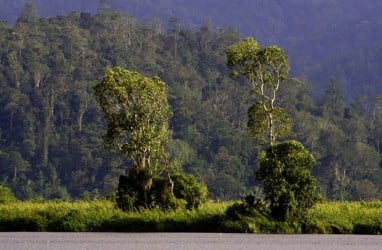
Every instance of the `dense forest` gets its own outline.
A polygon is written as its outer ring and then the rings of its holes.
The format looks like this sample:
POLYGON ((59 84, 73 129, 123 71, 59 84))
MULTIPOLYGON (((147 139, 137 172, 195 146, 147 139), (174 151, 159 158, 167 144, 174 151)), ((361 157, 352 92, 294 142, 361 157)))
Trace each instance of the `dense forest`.
MULTIPOLYGON (((216 28, 210 22, 198 28, 188 28, 182 25, 182 20, 173 18, 167 24, 155 19, 140 20, 132 16, 115 11, 105 6, 96 13, 74 12, 62 16, 39 18, 33 5, 26 5, 14 25, 0 22, 0 147, 0 183, 11 187, 16 196, 23 199, 39 197, 50 198, 73 198, 106 195, 116 190, 119 175, 132 166, 130 161, 107 153, 103 147, 102 137, 106 130, 103 114, 95 100, 92 88, 101 80, 106 68, 116 66, 138 71, 147 76, 159 76, 169 87, 168 97, 173 113, 170 123, 172 137, 168 147, 172 157, 178 161, 186 172, 191 173, 208 186, 211 198, 220 199, 237 198, 251 191, 256 192, 253 172, 257 169, 256 158, 262 146, 250 138, 247 126, 247 110, 251 102, 250 87, 244 79, 234 81, 230 78, 225 51, 227 47, 241 40, 241 34, 232 28, 216 28)), ((313 98, 311 90, 312 83, 303 79, 291 78, 284 82, 280 91, 279 106, 283 107, 292 115, 294 123, 292 138, 299 140, 317 158, 318 164, 314 169, 314 174, 320 181, 320 191, 330 199, 366 199, 381 198, 382 178, 381 148, 382 134, 382 96, 379 83, 374 85, 373 95, 359 94, 350 99, 346 98, 341 83, 335 80, 325 82, 321 96, 313 98)), ((360 64, 352 73, 365 66, 360 64)))
POLYGON ((322 97, 325 84, 333 79, 342 90, 347 104, 361 92, 369 95, 382 92, 382 78, 381 69, 382 47, 381 43, 382 35, 382 18, 380 14, 382 10, 382 2, 374 0, 312 0, 308 1, 300 0, 242 0, 238 1, 220 0, 196 0, 192 1, 176 0, 86 0, 79 1, 73 0, 56 1, 48 0, 1 0, 0 18, 14 25, 21 12, 25 2, 29 1, 37 6, 37 15, 44 17, 52 17, 58 15, 66 15, 73 11, 95 13, 105 7, 111 7, 132 15, 141 21, 155 18, 160 20, 167 26, 168 21, 174 18, 179 18, 182 26, 188 29, 198 29, 205 23, 210 22, 217 27, 235 27, 242 35, 254 37, 264 45, 275 44, 283 48, 290 57, 293 75, 306 79, 312 83, 312 94, 316 97, 322 97))

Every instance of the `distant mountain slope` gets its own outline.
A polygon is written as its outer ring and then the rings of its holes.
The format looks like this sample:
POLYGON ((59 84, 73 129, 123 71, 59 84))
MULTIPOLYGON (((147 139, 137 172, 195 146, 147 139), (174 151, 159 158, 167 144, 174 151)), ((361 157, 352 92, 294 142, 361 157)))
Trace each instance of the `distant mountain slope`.
MULTIPOLYGON (((376 91, 382 92, 382 79, 379 72, 369 70, 381 68, 382 64, 382 52, 372 48, 378 47, 382 40, 382 1, 376 0, 242 0, 235 1, 218 0, 108 0, 104 1, 90 0, 33 0, 40 16, 48 16, 61 15, 72 11, 95 12, 103 5, 108 5, 142 19, 151 18, 160 18, 165 24, 173 17, 179 18, 184 28, 193 28, 210 21, 215 27, 224 27, 231 26, 236 28, 245 36, 253 36, 264 44, 276 44, 285 49, 291 59, 293 75, 307 78, 312 81, 318 90, 331 79, 338 81, 344 88, 348 96, 352 96, 361 91, 366 90, 370 94, 376 91), (351 61, 361 60, 363 64, 357 66, 357 77, 344 76, 345 72, 353 71, 347 63, 351 54, 351 61), (365 56, 371 53, 373 58, 369 60, 365 56), (371 89, 364 84, 375 86, 371 89), (372 78, 369 74, 376 74, 372 78)), ((11 22, 15 22, 26 0, 1 0, 0 18, 11 22)))

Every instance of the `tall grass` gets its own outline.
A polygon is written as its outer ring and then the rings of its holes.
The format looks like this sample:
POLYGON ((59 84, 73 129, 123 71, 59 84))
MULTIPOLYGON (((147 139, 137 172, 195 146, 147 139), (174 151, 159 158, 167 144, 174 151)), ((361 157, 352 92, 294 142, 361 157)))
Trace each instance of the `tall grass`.
POLYGON ((96 231, 101 229, 101 226, 104 221, 110 219, 114 216, 123 215, 123 213, 116 209, 112 203, 107 201, 77 202, 73 203, 60 201, 61 202, 22 202, 12 203, 0 206, 0 230, 3 231, 96 231))
POLYGON ((309 211, 308 219, 305 230, 308 233, 349 233, 354 234, 382 234, 382 201, 373 201, 371 202, 333 202, 318 204, 309 211))
POLYGON ((232 202, 210 202, 195 210, 174 210, 165 211, 157 209, 126 213, 116 208, 112 201, 100 200, 102 201, 54 202, 18 202, 6 204, 0 204, 0 231, 50 231, 63 232, 67 231, 76 232, 208 232, 244 232, 267 233, 345 233, 368 234, 382 234, 382 201, 368 202, 331 202, 318 204, 309 210, 306 223, 302 226, 290 225, 269 220, 259 214, 237 219, 227 218, 226 213, 227 208, 233 204, 232 202))
POLYGON ((81 201, 77 202, 20 202, 0 205, 0 231, 60 231, 83 232, 111 231, 128 232, 205 232, 213 232, 224 231, 220 227, 221 222, 224 218, 225 211, 230 203, 209 203, 196 210, 188 210, 164 211, 160 209, 147 210, 139 212, 132 212, 126 213, 116 208, 112 202, 108 201, 96 201, 86 202, 81 201))

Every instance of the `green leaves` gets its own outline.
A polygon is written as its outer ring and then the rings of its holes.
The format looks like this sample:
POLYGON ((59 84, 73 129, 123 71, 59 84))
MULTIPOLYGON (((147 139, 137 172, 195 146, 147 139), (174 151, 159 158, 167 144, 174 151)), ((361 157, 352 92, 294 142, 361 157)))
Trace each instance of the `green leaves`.
POLYGON ((142 76, 137 72, 117 67, 107 70, 103 79, 99 84, 94 87, 96 98, 105 114, 108 124, 108 128, 107 133, 104 137, 105 146, 109 150, 130 157, 134 162, 134 168, 130 170, 130 183, 126 185, 120 181, 118 189, 118 198, 117 202, 122 209, 126 207, 125 201, 129 203, 134 201, 127 198, 132 195, 137 198, 134 206, 149 206, 149 193, 152 183, 152 178, 169 169, 168 157, 165 149, 168 139, 168 121, 171 115, 171 111, 167 99, 167 89, 165 83, 161 81, 158 77, 150 78, 142 76))
POLYGON ((231 46, 226 50, 227 60, 227 65, 231 70, 231 74, 236 77, 242 75, 248 79, 251 83, 256 85, 267 84, 274 85, 277 81, 284 80, 288 77, 289 69, 289 65, 287 56, 284 53, 282 49, 276 46, 271 46, 263 48, 259 44, 254 38, 245 38, 244 40, 231 46))
POLYGON ((235 44, 231 46, 226 50, 227 60, 227 65, 232 69, 231 73, 234 77, 238 77, 239 75, 243 75, 248 78, 251 78, 251 76, 258 66, 259 61, 258 55, 261 50, 261 48, 257 41, 252 38, 245 38, 242 42, 235 44))
POLYGON ((288 58, 284 53, 282 49, 276 46, 271 46, 263 48, 259 45, 257 41, 252 38, 247 38, 242 41, 229 47, 226 51, 227 59, 227 64, 231 71, 231 75, 235 78, 241 75, 248 79, 252 87, 251 93, 254 95, 258 102, 249 108, 248 113, 249 121, 248 126, 250 127, 252 136, 259 141, 265 141, 266 136, 271 144, 275 143, 277 134, 283 135, 286 131, 290 130, 291 124, 290 119, 284 110, 275 106, 276 97, 276 93, 279 89, 280 83, 288 78, 289 68, 288 58), (277 123, 277 129, 274 123, 277 123))
POLYGON ((103 79, 94 89, 96 97, 108 121, 108 131, 104 138, 106 148, 113 152, 132 157, 136 164, 144 158, 153 156, 153 160, 159 160, 159 155, 164 153, 164 146, 168 139, 168 120, 171 115, 170 107, 167 101, 167 89, 166 84, 156 77, 152 78, 145 77, 134 71, 129 71, 119 67, 107 70, 103 79))
POLYGON ((11 203, 16 201, 16 199, 13 194, 11 190, 8 188, 4 186, 0 185, 0 204, 6 204, 11 203))
MULTIPOLYGON (((266 142, 268 137, 267 131, 268 131, 269 118, 263 106, 260 102, 256 103, 249 108, 247 112, 248 116, 248 121, 247 125, 250 130, 250 134, 258 143, 262 144, 266 142)), ((275 137, 284 137, 289 135, 293 132, 291 130, 293 122, 291 116, 287 113, 285 109, 279 107, 275 107, 271 112, 273 119, 273 124, 275 132, 275 137)))
POLYGON ((311 175, 311 169, 315 166, 316 162, 313 156, 304 148, 302 144, 296 141, 288 141, 276 144, 268 149, 266 153, 260 154, 258 160, 260 167, 256 173, 256 178, 264 183, 264 191, 270 203, 271 214, 273 218, 282 221, 287 221, 291 222, 301 220, 304 216, 308 208, 312 207, 319 199, 319 195, 317 191, 317 186, 315 178, 311 175))

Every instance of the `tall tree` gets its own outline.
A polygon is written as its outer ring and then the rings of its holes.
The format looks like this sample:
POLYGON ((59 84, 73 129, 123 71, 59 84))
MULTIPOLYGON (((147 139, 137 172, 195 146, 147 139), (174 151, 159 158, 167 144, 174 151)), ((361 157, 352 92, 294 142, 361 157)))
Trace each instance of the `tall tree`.
POLYGON ((147 203, 148 199, 147 195, 151 188, 152 182, 152 178, 160 173, 165 164, 162 160, 166 159, 165 147, 168 140, 168 121, 171 115, 170 107, 167 101, 167 85, 157 77, 151 78, 145 77, 136 72, 127 70, 118 67, 107 70, 103 79, 94 89, 96 98, 100 105, 105 115, 108 122, 108 128, 107 133, 104 138, 105 145, 108 150, 130 157, 134 163, 134 169, 136 173, 142 179, 140 184, 143 203, 147 203))
POLYGON ((20 16, 17 21, 18 22, 27 22, 25 23, 33 22, 37 21, 36 8, 34 4, 30 1, 28 0, 24 5, 22 12, 20 16))
POLYGON ((282 81, 288 79, 289 66, 288 59, 282 49, 276 46, 262 47, 252 38, 247 38, 229 47, 226 52, 228 61, 227 64, 230 68, 233 77, 244 76, 250 83, 252 87, 252 92, 258 102, 248 109, 249 117, 249 126, 254 128, 255 133, 265 126, 268 136, 269 143, 274 145, 278 133, 288 131, 284 129, 276 130, 277 125, 288 126, 290 129, 291 122, 285 110, 275 105, 276 95, 282 81), (264 124, 264 117, 266 121, 264 124))

